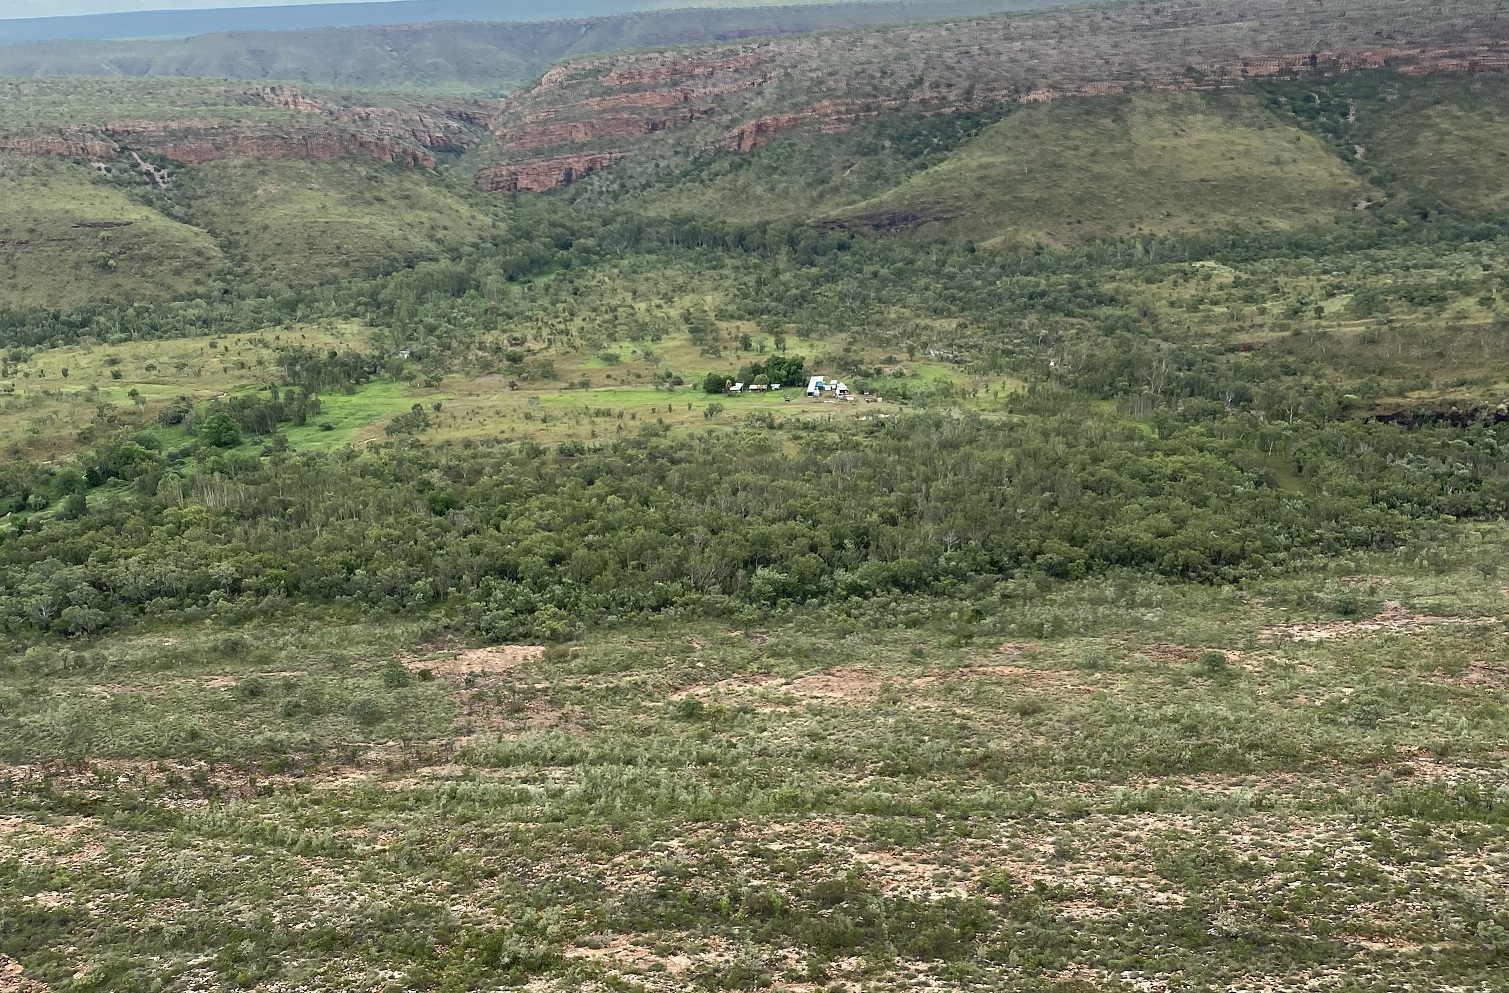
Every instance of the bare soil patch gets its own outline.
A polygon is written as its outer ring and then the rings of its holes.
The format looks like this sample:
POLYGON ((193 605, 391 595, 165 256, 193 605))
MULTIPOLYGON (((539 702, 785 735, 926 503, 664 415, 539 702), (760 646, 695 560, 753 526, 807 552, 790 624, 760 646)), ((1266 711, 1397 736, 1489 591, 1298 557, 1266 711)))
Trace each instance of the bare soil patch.
POLYGON ((1072 673, 1060 670, 1040 669, 1008 664, 966 666, 958 669, 927 674, 913 679, 910 686, 921 688, 987 679, 1003 680, 1029 688, 1093 693, 1096 688, 1077 683, 1072 673))
POLYGON ((50 988, 45 984, 25 978, 22 964, 7 955, 0 954, 0 993, 48 993, 50 988))
MULTIPOLYGON (((885 681, 880 673, 864 667, 839 667, 823 672, 815 673, 793 679, 772 675, 742 675, 684 689, 670 695, 670 700, 761 694, 794 698, 802 702, 826 701, 830 702, 872 704, 877 700, 885 681)), ((766 709, 781 709, 778 700, 773 707, 766 709)))
POLYGON ((1023 667, 1010 665, 993 665, 989 666, 967 666, 957 669, 932 673, 915 678, 910 683, 914 686, 923 686, 988 677, 995 677, 1028 681, 1037 681, 1038 677, 1052 674, 1023 667))
POLYGON ((1499 617, 1481 617, 1435 616, 1411 613, 1398 601, 1387 601, 1380 613, 1367 620, 1269 626, 1259 633, 1262 640, 1290 640, 1315 643, 1332 639, 1379 632, 1409 634, 1440 626, 1486 624, 1498 623, 1499 617))
POLYGON ((436 677, 452 681, 463 681, 468 677, 479 677, 509 672, 540 657, 545 651, 545 646, 521 645, 507 645, 464 650, 452 656, 420 660, 408 660, 409 667, 416 670, 427 669, 436 677))
POLYGON ((1462 672, 1454 673, 1432 672, 1424 676, 1427 680, 1457 687, 1495 691, 1502 691, 1509 688, 1509 663, 1497 662, 1473 661, 1462 672))
POLYGON ((426 672, 451 686, 460 709, 455 729, 458 736, 450 745, 458 748, 475 742, 478 731, 501 731, 516 735, 572 725, 586 716, 580 708, 563 708, 550 701, 549 681, 525 684, 509 677, 523 666, 542 657, 546 650, 542 645, 504 645, 464 650, 453 654, 430 658, 403 660, 412 672, 426 672))
POLYGON ((567 959, 584 959, 608 964, 637 971, 663 971, 672 976, 680 976, 693 966, 695 960, 689 955, 680 952, 662 956, 646 946, 639 944, 620 934, 596 946, 579 946, 568 948, 564 954, 567 959))
POLYGON ((803 700, 872 704, 878 697, 884 681, 878 673, 868 669, 857 667, 840 667, 827 672, 801 677, 782 688, 782 692, 791 694, 803 700))

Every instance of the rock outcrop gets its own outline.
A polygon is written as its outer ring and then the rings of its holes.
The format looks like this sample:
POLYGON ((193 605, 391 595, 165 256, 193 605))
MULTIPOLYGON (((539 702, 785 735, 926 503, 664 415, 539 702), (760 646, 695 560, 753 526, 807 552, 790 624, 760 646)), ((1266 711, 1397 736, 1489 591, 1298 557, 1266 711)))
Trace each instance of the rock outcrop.
POLYGON ((717 106, 691 106, 673 114, 654 117, 628 114, 610 115, 563 122, 531 122, 515 129, 505 129, 497 133, 498 139, 512 149, 527 150, 574 144, 583 144, 603 138, 625 138, 648 134, 686 125, 717 112, 717 106))
POLYGON ((607 168, 621 156, 622 152, 605 152, 563 156, 551 159, 535 160, 515 165, 504 165, 482 170, 476 175, 476 186, 491 192, 512 192, 517 191, 542 192, 571 183, 607 168))
POLYGON ((384 106, 343 103, 314 96, 290 86, 214 87, 201 92, 199 112, 172 118, 120 120, 62 128, 51 133, 0 134, 0 150, 35 155, 61 155, 103 159, 129 152, 192 165, 237 156, 324 161, 352 155, 423 169, 435 168, 437 154, 465 152, 486 138, 498 106, 475 100, 384 106))
POLYGON ((115 143, 99 138, 56 136, 0 137, 0 151, 35 156, 60 156, 101 158, 114 155, 119 148, 115 143))

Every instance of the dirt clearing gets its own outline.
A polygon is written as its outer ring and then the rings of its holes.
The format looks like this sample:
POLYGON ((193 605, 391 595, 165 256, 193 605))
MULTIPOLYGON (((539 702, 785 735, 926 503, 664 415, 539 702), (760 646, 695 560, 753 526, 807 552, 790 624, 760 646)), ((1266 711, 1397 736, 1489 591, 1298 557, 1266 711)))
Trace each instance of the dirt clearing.
POLYGON ((1501 620, 1496 617, 1467 617, 1422 615, 1408 612, 1399 601, 1387 601, 1380 613, 1367 620, 1269 626, 1259 633, 1262 640, 1290 640, 1313 643, 1338 638, 1382 632, 1404 634, 1416 633, 1430 628, 1453 625, 1497 624, 1501 620))

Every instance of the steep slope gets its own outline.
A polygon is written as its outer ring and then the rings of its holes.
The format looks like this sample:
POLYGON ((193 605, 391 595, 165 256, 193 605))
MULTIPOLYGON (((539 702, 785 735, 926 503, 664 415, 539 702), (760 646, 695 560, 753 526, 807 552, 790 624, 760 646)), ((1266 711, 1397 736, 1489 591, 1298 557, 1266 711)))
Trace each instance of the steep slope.
POLYGON ((327 162, 234 157, 191 166, 171 166, 171 185, 163 190, 148 176, 64 158, 0 154, 0 306, 66 308, 115 297, 157 298, 200 289, 217 279, 243 290, 324 282, 393 268, 463 250, 498 227, 504 204, 440 174, 349 157, 327 162))
POLYGON ((1426 205, 1475 214, 1502 213, 1509 208, 1509 109, 1509 79, 1501 74, 1453 75, 1412 80, 1367 73, 1319 91, 1288 94, 1287 103, 1301 119, 1312 122, 1339 139, 1343 150, 1392 194, 1426 205))
POLYGON ((395 98, 376 105, 362 99, 335 94, 308 93, 288 86, 255 86, 184 80, 155 80, 151 82, 56 80, 0 80, 0 151, 110 158, 138 154, 191 164, 233 156, 329 160, 348 153, 414 167, 434 167, 437 156, 462 152, 480 140, 495 108, 477 101, 454 99, 434 103, 395 98))
POLYGON ((188 218, 214 236, 248 277, 290 285, 350 276, 459 249, 495 226, 494 216, 466 201, 480 198, 473 190, 453 190, 444 181, 430 174, 346 158, 329 163, 234 158, 179 171, 172 197, 188 218))
POLYGON ((203 283, 219 268, 223 257, 213 238, 204 231, 174 221, 132 199, 125 191, 92 179, 93 170, 57 160, 0 154, 0 305, 65 309, 89 302, 114 297, 149 298, 171 296, 203 283))
POLYGON ((1319 138, 1278 122, 1256 95, 1154 94, 1142 96, 1068 100, 1026 107, 989 128, 946 161, 912 177, 885 194, 836 215, 837 223, 884 228, 900 224, 995 244, 1069 243, 1094 238, 1235 226, 1287 228, 1322 220, 1367 198, 1367 186, 1319 138))
POLYGON ((1213 90, 1255 79, 1328 77, 1372 66, 1413 70, 1509 67, 1509 0, 1444 0, 1427 10, 1408 0, 1379 0, 1361 20, 1348 0, 1253 0, 1236 6, 1221 0, 1200 0, 1186 4, 1142 3, 777 38, 761 42, 568 59, 545 74, 539 83, 510 101, 495 125, 495 140, 478 171, 477 183, 489 190, 547 190, 611 168, 669 169, 706 150, 747 153, 796 128, 835 133, 895 112, 952 113, 1080 95, 1105 95, 1140 89, 1213 90))
POLYGON ((743 221, 770 219, 821 220, 892 189, 909 176, 939 163, 1004 113, 1004 108, 988 112, 932 115, 903 111, 834 134, 796 128, 745 154, 729 154, 710 149, 663 168, 644 168, 642 160, 630 159, 617 168, 588 177, 562 190, 560 195, 577 203, 602 205, 632 199, 636 210, 650 214, 710 216, 743 221))
POLYGON ((300 283, 329 279, 435 255, 470 242, 494 225, 492 214, 467 203, 484 198, 471 188, 454 189, 436 167, 482 140, 494 106, 468 99, 373 101, 338 93, 186 80, 0 80, 0 175, 20 184, 7 212, 17 232, 0 236, 0 262, 19 278, 35 267, 47 277, 0 288, 0 303, 26 305, 75 303, 123 292, 146 296, 176 292, 219 270, 222 248, 236 278, 300 283), (67 231, 78 213, 33 212, 32 202, 88 206, 79 216, 88 221, 131 220, 131 238, 105 234, 90 236, 120 243, 107 252, 67 231), (38 176, 69 194, 51 198, 36 193, 38 176), (108 278, 62 278, 95 264, 108 278), (149 250, 165 237, 172 247, 149 250))

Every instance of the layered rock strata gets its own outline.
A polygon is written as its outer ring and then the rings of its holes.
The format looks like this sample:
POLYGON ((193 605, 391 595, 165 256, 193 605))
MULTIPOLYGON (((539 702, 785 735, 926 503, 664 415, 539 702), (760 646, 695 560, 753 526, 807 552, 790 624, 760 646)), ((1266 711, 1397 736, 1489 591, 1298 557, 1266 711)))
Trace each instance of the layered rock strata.
POLYGON ((1482 72, 1509 69, 1509 0, 1439 0, 1426 8, 1412 0, 1374 0, 1360 13, 1354 0, 1195 0, 1179 4, 1146 2, 1106 8, 1045 10, 1019 15, 777 38, 739 45, 593 56, 562 63, 504 105, 493 122, 494 141, 476 182, 485 188, 532 189, 568 183, 651 151, 657 159, 709 151, 748 153, 799 127, 834 133, 901 110, 927 114, 960 113, 1013 102, 1037 102, 1076 96, 1102 96, 1138 90, 1211 90, 1259 80, 1387 69, 1414 76, 1437 72, 1482 72))

